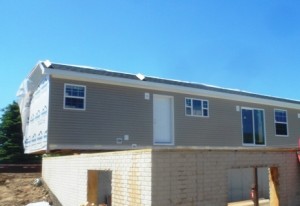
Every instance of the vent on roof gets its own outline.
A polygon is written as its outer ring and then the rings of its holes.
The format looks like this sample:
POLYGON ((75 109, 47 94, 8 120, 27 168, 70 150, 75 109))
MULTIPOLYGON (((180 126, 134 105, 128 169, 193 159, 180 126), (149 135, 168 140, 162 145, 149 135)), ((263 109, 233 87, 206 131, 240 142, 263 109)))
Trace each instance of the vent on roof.
POLYGON ((138 79, 139 78, 142 82, 145 78, 145 76, 139 73, 136 75, 138 79))
POLYGON ((46 60, 43 62, 44 64, 47 68, 51 67, 51 62, 48 60, 46 60))

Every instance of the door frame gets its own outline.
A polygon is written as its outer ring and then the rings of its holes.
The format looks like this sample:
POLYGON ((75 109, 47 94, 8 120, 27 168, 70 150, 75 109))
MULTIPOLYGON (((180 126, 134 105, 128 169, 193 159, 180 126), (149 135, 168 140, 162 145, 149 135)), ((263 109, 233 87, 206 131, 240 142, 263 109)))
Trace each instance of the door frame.
MULTIPOLYGON (((266 122, 266 118, 265 109, 252 107, 241 107, 241 124, 242 140, 242 144, 243 146, 258 147, 265 147, 267 144, 267 139, 266 122), (255 137, 253 136, 254 143, 250 144, 251 143, 244 143, 244 130, 243 132, 244 127, 243 122, 243 110, 252 110, 252 115, 253 115, 254 110, 259 110, 263 111, 263 116, 264 132, 264 144, 256 144, 255 141, 255 137)), ((254 118, 253 120, 253 126, 254 124, 254 118)))
POLYGON ((175 145, 175 141, 174 118, 174 97, 169 95, 157 94, 153 94, 153 120, 152 118, 153 124, 153 145, 175 145), (170 130, 171 138, 171 142, 169 143, 160 143, 155 141, 154 132, 155 126, 154 122, 155 114, 154 110, 155 104, 155 98, 157 97, 161 97, 170 99, 170 108, 171 116, 170 121, 171 126, 170 130))

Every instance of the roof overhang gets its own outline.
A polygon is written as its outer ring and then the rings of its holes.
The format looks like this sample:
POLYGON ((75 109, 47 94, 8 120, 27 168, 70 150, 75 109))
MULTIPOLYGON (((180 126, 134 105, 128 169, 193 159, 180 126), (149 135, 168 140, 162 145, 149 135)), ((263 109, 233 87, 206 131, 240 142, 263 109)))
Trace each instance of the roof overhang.
POLYGON ((62 70, 50 68, 42 67, 44 66, 40 63, 43 73, 50 75, 54 78, 58 78, 70 80, 84 81, 88 82, 99 83, 121 86, 138 88, 150 90, 154 90, 167 92, 171 92, 189 95, 209 97, 222 99, 240 102, 244 102, 258 104, 268 105, 278 107, 296 109, 300 109, 300 103, 296 103, 285 101, 281 101, 276 99, 255 97, 249 95, 245 95, 216 91, 196 88, 192 88, 178 85, 174 85, 162 83, 153 82, 137 80, 125 78, 93 74, 81 72, 62 70))

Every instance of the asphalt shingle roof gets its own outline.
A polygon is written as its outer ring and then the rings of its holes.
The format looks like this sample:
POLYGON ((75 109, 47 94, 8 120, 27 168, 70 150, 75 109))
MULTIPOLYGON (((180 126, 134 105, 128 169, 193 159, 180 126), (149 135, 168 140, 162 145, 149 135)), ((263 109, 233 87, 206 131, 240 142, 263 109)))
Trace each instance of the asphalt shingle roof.
MULTIPOLYGON (((148 82, 165 84, 190 88, 199 89, 218 92, 238 95, 257 98, 271 100, 279 101, 283 102, 296 104, 300 104, 300 101, 282 98, 264 95, 247 92, 243 91, 235 90, 224 88, 211 86, 203 84, 193 83, 174 80, 165 79, 153 77, 149 77, 145 76, 146 77, 142 80, 148 82)), ((53 69, 83 73, 98 75, 113 77, 130 79, 133 80, 141 81, 136 75, 119 72, 111 71, 89 67, 69 65, 67 65, 52 63, 50 68, 53 69)))

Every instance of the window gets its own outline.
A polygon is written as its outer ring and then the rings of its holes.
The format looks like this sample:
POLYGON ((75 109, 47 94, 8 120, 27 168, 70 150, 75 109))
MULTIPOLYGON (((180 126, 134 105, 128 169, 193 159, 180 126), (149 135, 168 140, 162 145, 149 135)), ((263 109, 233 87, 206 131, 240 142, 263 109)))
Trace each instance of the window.
POLYGON ((265 136, 264 115, 264 111, 260 109, 244 108, 242 110, 242 120, 243 140, 243 144, 248 145, 265 145, 265 136))
POLYGON ((85 110, 85 102, 86 92, 86 88, 85 86, 69 84, 65 84, 64 93, 64 108, 67 109, 85 110))
POLYGON ((287 115, 287 111, 283 110, 275 109, 274 112, 274 117, 275 125, 276 135, 281 136, 288 136, 288 130, 287 115))
POLYGON ((208 102, 207 100, 203 100, 190 98, 186 98, 185 101, 185 112, 186 116, 191 116, 204 117, 208 117, 209 115, 209 107, 208 102))

